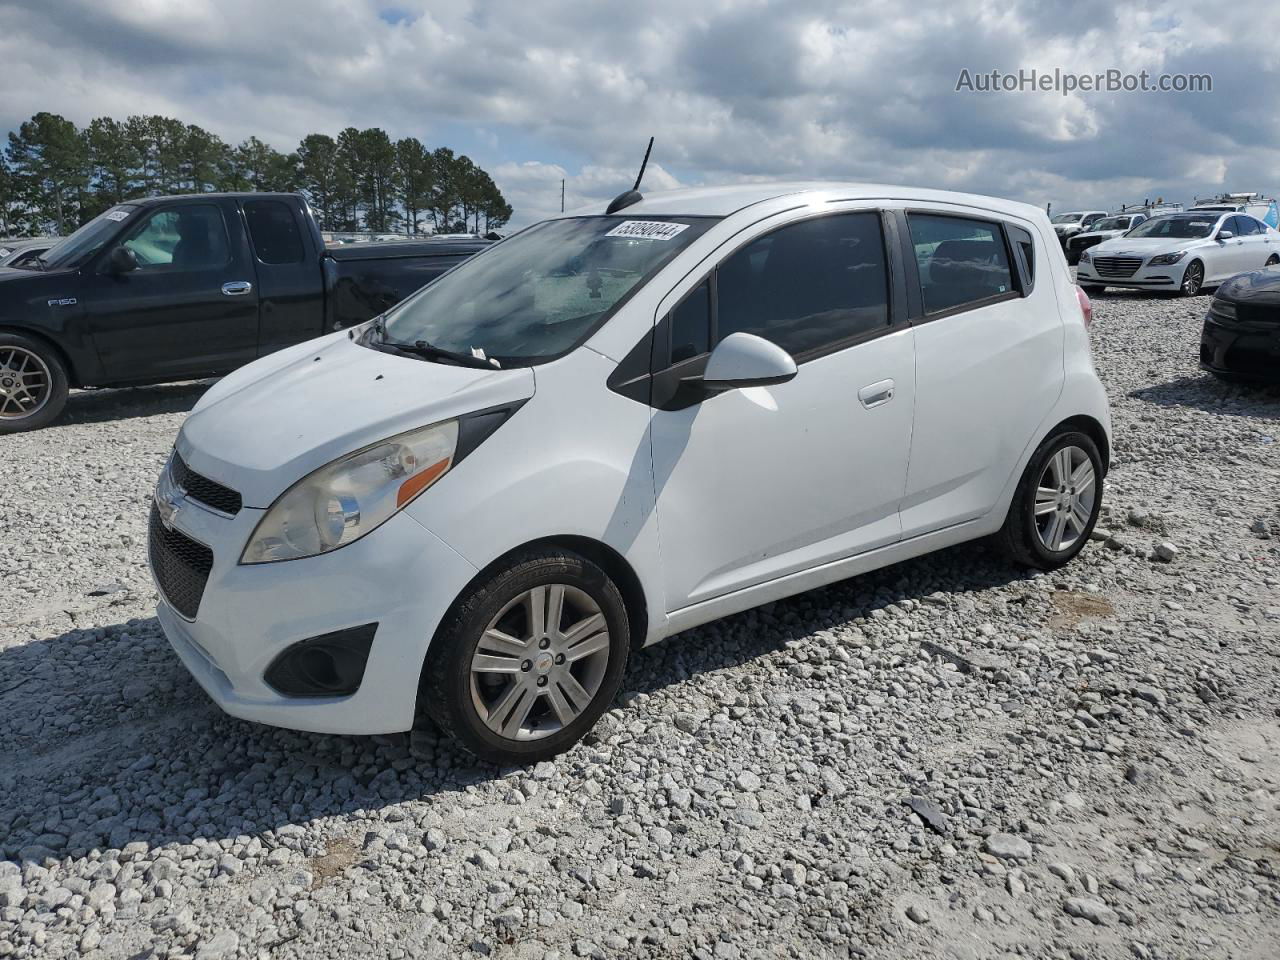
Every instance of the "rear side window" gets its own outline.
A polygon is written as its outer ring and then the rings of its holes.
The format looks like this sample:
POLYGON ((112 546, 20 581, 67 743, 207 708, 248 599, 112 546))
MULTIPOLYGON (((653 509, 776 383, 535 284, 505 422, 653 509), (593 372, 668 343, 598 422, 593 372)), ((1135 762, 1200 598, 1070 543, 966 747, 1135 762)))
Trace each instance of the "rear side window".
POLYGON ((1013 247, 1020 262, 1019 269, 1023 279, 1022 288, 1024 295, 1030 292, 1034 284, 1035 268, 1035 260, 1034 245, 1031 234, 1022 228, 1006 224, 1006 229, 1013 247))
POLYGON ((754 241, 727 258, 717 269, 716 333, 718 341, 735 332, 748 332, 772 341, 796 357, 888 326, 888 276, 880 214, 868 212, 831 215, 786 226, 754 241))
POLYGON ((280 200, 246 200, 243 207, 255 253, 260 262, 267 264, 282 264, 299 263, 303 261, 305 253, 296 218, 288 206, 280 200))
POLYGON ((990 222, 958 217, 927 214, 910 214, 908 221, 917 263, 926 314, 946 311, 1004 296, 1014 291, 1010 265, 1000 226, 990 222))

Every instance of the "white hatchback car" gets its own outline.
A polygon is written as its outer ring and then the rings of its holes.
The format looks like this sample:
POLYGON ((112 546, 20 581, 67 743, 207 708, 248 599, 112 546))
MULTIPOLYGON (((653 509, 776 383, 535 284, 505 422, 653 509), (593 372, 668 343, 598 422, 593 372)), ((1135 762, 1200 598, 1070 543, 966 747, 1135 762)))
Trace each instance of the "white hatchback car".
POLYGON ((1046 569, 1070 560, 1086 542, 1098 515, 1110 444, 1108 403, 1090 359, 1087 298, 1073 285, 1045 214, 1030 206, 975 196, 893 187, 824 183, 683 190, 535 224, 462 264, 371 323, 270 355, 216 383, 187 418, 155 492, 149 555, 160 594, 159 618, 179 657, 227 713, 265 723, 320 732, 369 734, 408 730, 425 713, 478 756, 524 763, 556 754, 580 738, 616 695, 631 650, 728 614, 954 544, 993 535, 1017 561, 1046 569))
POLYGON ((1101 243, 1080 253, 1076 278, 1085 291, 1096 292, 1106 286, 1178 291, 1187 296, 1197 296, 1205 286, 1215 286, 1233 276, 1280 263, 1280 232, 1250 215, 1196 210, 1162 215, 1145 221, 1122 236, 1101 243))

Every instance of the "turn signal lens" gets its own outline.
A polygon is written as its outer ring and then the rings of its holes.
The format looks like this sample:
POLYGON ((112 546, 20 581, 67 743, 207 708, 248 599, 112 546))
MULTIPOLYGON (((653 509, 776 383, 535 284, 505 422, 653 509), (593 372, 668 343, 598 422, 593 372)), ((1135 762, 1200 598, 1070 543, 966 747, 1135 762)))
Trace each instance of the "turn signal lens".
POLYGON ((1083 322, 1087 329, 1091 327, 1092 317, 1092 306, 1091 301, 1087 293, 1077 284, 1074 289, 1076 294, 1077 300, 1082 313, 1083 322))

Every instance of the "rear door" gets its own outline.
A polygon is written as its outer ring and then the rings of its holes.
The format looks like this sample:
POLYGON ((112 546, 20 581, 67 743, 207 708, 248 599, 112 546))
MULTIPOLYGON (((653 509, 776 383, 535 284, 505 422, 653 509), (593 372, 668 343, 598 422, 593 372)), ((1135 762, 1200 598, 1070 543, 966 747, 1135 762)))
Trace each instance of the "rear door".
POLYGON ((86 319, 108 381, 163 380, 225 373, 257 357, 258 302, 253 283, 253 269, 234 201, 223 198, 197 202, 185 201, 145 208, 132 228, 120 240, 136 257, 138 269, 115 275, 105 269, 106 250, 86 269, 84 307, 86 319))
POLYGON ((325 334, 323 294, 320 254, 311 231, 303 229, 301 203, 278 198, 263 197, 240 200, 240 207, 252 250, 260 308, 258 356, 325 334))
POLYGON ((1033 440, 1062 390, 1064 335, 1052 275, 1038 249, 1040 241, 1034 224, 1009 221, 978 210, 964 216, 952 210, 912 209, 903 212, 904 232, 910 239, 908 273, 914 281, 912 305, 916 340, 916 409, 907 482, 901 513, 905 539, 987 515, 992 510, 1027 444, 1033 440))

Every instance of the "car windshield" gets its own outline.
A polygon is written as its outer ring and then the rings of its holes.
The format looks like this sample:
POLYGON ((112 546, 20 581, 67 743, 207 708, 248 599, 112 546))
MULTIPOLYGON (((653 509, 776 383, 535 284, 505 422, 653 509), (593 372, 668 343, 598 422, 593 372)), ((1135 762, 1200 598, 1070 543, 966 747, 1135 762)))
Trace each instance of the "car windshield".
POLYGON ((386 314, 384 328, 386 342, 411 346, 421 340, 438 349, 495 359, 503 366, 526 365, 560 356, 583 342, 616 308, 675 255, 714 224, 718 218, 596 216, 545 221, 521 232, 453 269, 386 314))
POLYGON ((106 211, 51 247, 41 259, 44 266, 48 269, 79 266, 99 251, 116 232, 120 224, 136 211, 137 207, 130 205, 119 205, 106 211))
POLYGON ((1192 214, 1184 215, 1167 215, 1145 221, 1128 233, 1129 238, 1172 238, 1187 239, 1209 237, 1218 221, 1218 217, 1213 215, 1208 216, 1192 214))
POLYGON ((1090 229, 1096 231, 1121 230, 1128 229, 1128 217, 1113 217, 1101 219, 1092 224, 1090 229))
POLYGON ((1060 224, 1077 223, 1083 218, 1083 213, 1066 213, 1055 216, 1051 219, 1051 223, 1060 224))

